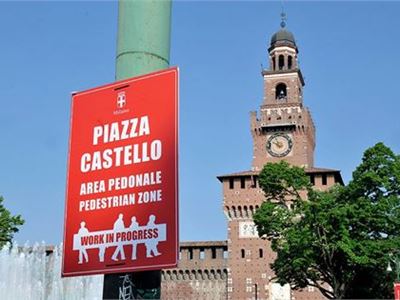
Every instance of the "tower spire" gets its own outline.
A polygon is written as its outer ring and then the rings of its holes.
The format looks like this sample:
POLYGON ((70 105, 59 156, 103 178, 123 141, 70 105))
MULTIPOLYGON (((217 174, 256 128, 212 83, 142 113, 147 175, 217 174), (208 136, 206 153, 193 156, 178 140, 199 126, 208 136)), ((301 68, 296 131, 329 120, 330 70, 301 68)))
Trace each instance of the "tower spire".
POLYGON ((287 21, 286 13, 284 11, 283 4, 282 6, 281 18, 281 22, 280 24, 281 28, 285 28, 286 26, 286 19, 287 21))

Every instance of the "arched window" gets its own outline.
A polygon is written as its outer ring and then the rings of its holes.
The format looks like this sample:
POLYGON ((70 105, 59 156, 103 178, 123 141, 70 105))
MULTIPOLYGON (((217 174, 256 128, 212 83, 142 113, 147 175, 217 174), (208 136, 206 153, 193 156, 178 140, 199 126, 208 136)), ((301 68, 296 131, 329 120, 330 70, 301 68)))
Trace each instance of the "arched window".
POLYGON ((254 214, 254 210, 253 206, 250 205, 249 209, 252 216, 254 214))
POLYGON ((283 55, 279 55, 278 64, 279 62, 279 70, 282 70, 284 67, 284 57, 283 55))
POLYGON ((284 83, 280 83, 276 86, 275 93, 276 99, 283 100, 285 100, 287 97, 287 88, 285 84, 284 83))
POLYGON ((229 218, 232 218, 232 216, 230 208, 227 206, 225 206, 225 210, 228 215, 229 218))
POLYGON ((208 270, 204 270, 205 279, 211 279, 210 276, 209 271, 208 270))
POLYGON ((292 56, 289 56, 288 59, 288 69, 292 69, 293 64, 293 60, 292 56))
POLYGON ((241 258, 245 258, 245 249, 241 249, 241 258))
POLYGON ((244 213, 244 217, 248 218, 249 216, 247 206, 245 206, 243 207, 244 213))
POLYGON ((263 258, 263 249, 260 248, 259 251, 259 257, 262 258, 263 258))

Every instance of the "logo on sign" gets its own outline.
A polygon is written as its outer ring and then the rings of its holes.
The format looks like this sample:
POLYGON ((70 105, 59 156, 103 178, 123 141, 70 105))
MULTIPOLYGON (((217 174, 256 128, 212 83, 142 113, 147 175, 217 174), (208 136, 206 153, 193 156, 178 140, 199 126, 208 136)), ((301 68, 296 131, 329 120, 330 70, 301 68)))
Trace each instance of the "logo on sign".
POLYGON ((117 96, 117 104, 118 108, 123 108, 126 104, 126 96, 125 92, 119 92, 117 96))
POLYGON ((129 112, 129 109, 124 109, 125 105, 126 107, 127 98, 126 100, 126 95, 125 91, 122 91, 117 94, 116 105, 117 103, 117 110, 114 111, 114 115, 129 112))

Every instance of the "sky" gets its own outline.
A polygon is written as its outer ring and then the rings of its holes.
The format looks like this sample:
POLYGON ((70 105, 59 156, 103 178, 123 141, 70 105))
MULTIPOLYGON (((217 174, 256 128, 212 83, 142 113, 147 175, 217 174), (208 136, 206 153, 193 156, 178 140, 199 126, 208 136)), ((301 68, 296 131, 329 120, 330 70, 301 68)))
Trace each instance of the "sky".
MULTIPOLYGON (((6 2, 0 1, 0 195, 4 196, 6 206, 13 214, 21 214, 26 222, 14 239, 20 244, 44 241, 48 244, 58 244, 62 241, 71 92, 83 90, 114 81, 117 25, 117 2, 57 2, 6 2)), ((226 222, 222 209, 222 186, 215 176, 251 169, 252 143, 250 133, 249 112, 258 109, 262 101, 263 80, 260 73, 262 65, 268 67, 267 50, 271 36, 279 29, 281 2, 263 1, 174 1, 172 14, 171 65, 180 67, 180 175, 180 241, 223 240, 227 237, 226 222)), ((294 33, 299 50, 300 65, 305 78, 304 101, 311 111, 316 127, 315 166, 341 170, 345 182, 351 179, 351 173, 360 162, 364 150, 378 142, 383 142, 400 154, 400 75, 400 57, 398 53, 400 46, 400 2, 289 1, 284 4, 287 15, 287 28, 294 33)))

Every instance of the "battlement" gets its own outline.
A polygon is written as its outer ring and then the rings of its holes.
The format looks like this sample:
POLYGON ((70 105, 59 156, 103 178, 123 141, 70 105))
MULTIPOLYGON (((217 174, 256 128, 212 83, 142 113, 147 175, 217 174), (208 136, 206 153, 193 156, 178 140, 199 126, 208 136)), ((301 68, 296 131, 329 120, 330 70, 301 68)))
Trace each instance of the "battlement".
POLYGON ((307 127, 314 129, 314 123, 308 108, 301 105, 292 104, 290 105, 288 104, 283 107, 274 105, 265 105, 261 106, 260 111, 259 118, 256 111, 251 111, 251 129, 253 130, 257 129, 261 130, 263 128, 272 127, 275 125, 287 124, 295 126, 299 129, 307 127))
POLYGON ((162 281, 162 299, 225 299, 228 274, 227 262, 228 258, 228 245, 227 241, 199 241, 195 242, 184 242, 180 243, 180 249, 178 267, 161 271, 162 281))

